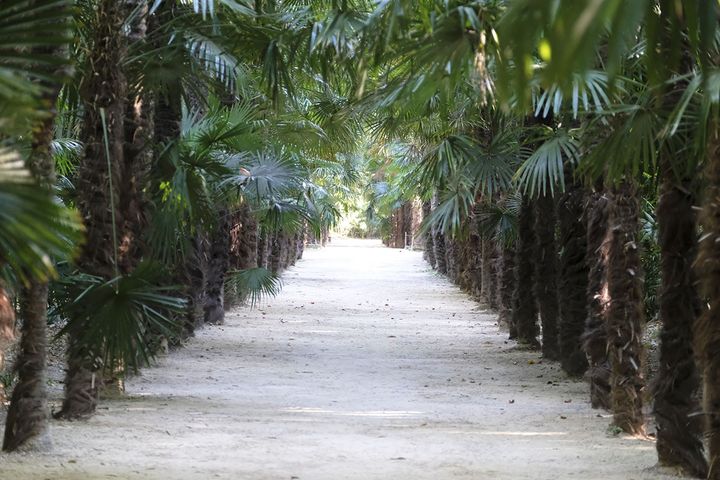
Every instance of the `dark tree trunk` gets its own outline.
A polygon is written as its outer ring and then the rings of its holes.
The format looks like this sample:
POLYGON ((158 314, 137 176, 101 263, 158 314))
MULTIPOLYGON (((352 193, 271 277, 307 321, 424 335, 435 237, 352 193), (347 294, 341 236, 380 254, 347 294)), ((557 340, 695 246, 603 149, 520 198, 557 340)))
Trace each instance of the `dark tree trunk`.
POLYGON ((220 209, 218 213, 218 222, 210 236, 208 271, 204 307, 204 322, 211 324, 222 324, 224 320, 224 289, 225 277, 229 268, 230 252, 230 227, 229 212, 225 209, 220 209))
MULTIPOLYGON (((150 190, 150 175, 153 163, 153 155, 152 144, 154 128, 154 104, 151 94, 140 85, 136 85, 129 93, 125 102, 123 163, 119 186, 120 202, 118 208, 122 210, 122 217, 124 221, 119 247, 119 263, 122 274, 130 273, 142 260, 146 247, 143 242, 144 233, 148 225, 149 200, 146 193, 150 190)), ((149 6, 146 0, 123 0, 125 7, 125 17, 133 15, 134 21, 130 24, 127 36, 130 42, 142 42, 146 39, 149 6)))
POLYGON ((512 324, 517 328, 517 341, 536 349, 540 346, 537 339, 538 333, 538 315, 537 304, 533 289, 535 272, 532 259, 535 241, 533 228, 534 218, 534 210, 532 202, 526 196, 523 200, 518 223, 518 236, 515 267, 515 288, 513 296, 513 303, 512 324))
POLYGON ((208 255, 209 245, 207 233, 200 231, 190 239, 190 247, 184 260, 183 268, 184 272, 185 298, 187 302, 185 322, 184 321, 185 331, 188 335, 193 335, 196 329, 202 327, 204 320, 205 291, 208 272, 208 266, 209 260, 208 255))
POLYGON ((505 245, 502 249, 500 266, 498 278, 498 297, 497 301, 498 305, 499 320, 499 324, 507 327, 512 338, 517 337, 517 331, 516 327, 512 321, 513 294, 515 285, 515 257, 516 253, 513 245, 505 245))
POLYGON ((583 336, 583 348, 588 358, 591 400, 591 405, 595 408, 611 409, 610 389, 610 368, 607 349, 608 348, 606 327, 609 298, 607 274, 608 252, 610 242, 608 231, 609 199, 606 194, 600 192, 592 195, 587 204, 587 257, 589 261, 587 300, 588 315, 583 336))
POLYGON ((47 309, 48 287, 47 283, 33 281, 29 287, 24 288, 21 294, 21 315, 23 319, 21 331, 20 353, 15 366, 18 376, 18 381, 14 387, 6 420, 3 448, 6 452, 21 449, 43 450, 49 446, 48 427, 49 410, 47 403, 46 373, 47 363, 47 309))
MULTIPOLYGON (((435 254, 434 250, 433 237, 431 229, 427 229, 426 233, 424 235, 424 253, 423 255, 425 259, 432 268, 435 268, 435 254)), ((422 204, 423 220, 426 221, 429 219, 431 212, 431 202, 427 201, 422 204)))
POLYGON ((303 256, 305 248, 307 237, 307 232, 308 228, 305 222, 301 231, 298 238, 297 245, 297 260, 301 260, 303 256))
POLYGON ((493 252, 494 248, 490 239, 482 238, 480 243, 481 255, 481 283, 480 298, 491 308, 492 283, 493 281, 493 260, 494 262, 493 252))
POLYGON ((559 280, 558 284, 560 317, 559 342, 561 366, 569 376, 580 377, 588 368, 587 358, 582 348, 582 338, 588 313, 587 302, 588 278, 589 272, 587 259, 587 221, 584 214, 585 196, 582 186, 574 182, 570 172, 566 179, 567 190, 561 197, 558 204, 559 242, 562 248, 559 263, 559 280))
POLYGON ((555 360, 559 359, 558 330, 558 322, 559 312, 557 282, 557 249, 555 239, 555 228, 556 222, 555 207, 553 197, 549 193, 539 196, 535 203, 536 210, 534 227, 536 241, 534 255, 535 266, 534 291, 538 304, 542 328, 542 352, 544 357, 555 360))
POLYGON ((702 418, 695 413, 700 409, 698 398, 699 382, 693 346, 693 331, 696 319, 700 312, 700 300, 696 290, 692 266, 695 260, 697 236, 694 209, 695 202, 694 189, 691 179, 677 180, 669 158, 661 158, 661 172, 662 178, 657 214, 661 255, 662 281, 659 303, 659 316, 662 323, 659 370, 654 387, 654 411, 657 428, 657 441, 656 446, 660 463, 669 466, 679 466, 694 475, 704 477, 707 473, 707 464, 704 454, 702 439, 702 418))
MULTIPOLYGON (((468 240, 468 263, 467 267, 468 285, 469 292, 476 298, 480 298, 482 290, 482 267, 483 263, 482 256, 482 238, 478 223, 478 213, 474 211, 470 222, 468 240)), ((476 200, 476 207, 479 205, 476 200)))
POLYGON ((258 266, 264 268, 269 268, 270 256, 271 249, 272 233, 268 232, 265 228, 261 228, 260 231, 258 243, 258 251, 257 255, 258 259, 258 266))
MULTIPOLYGON (((49 412, 47 401, 46 375, 47 367, 47 324, 48 282, 32 278, 20 291, 20 313, 22 320, 20 348, 17 357, 15 367, 18 379, 13 391, 6 419, 3 446, 3 451, 14 451, 18 449, 41 450, 49 446, 48 426, 49 412)), ((43 189, 48 197, 52 196, 52 187, 56 180, 54 162, 50 150, 53 134, 53 129, 57 112, 55 107, 61 86, 57 83, 45 84, 46 91, 43 98, 49 113, 34 130, 31 153, 27 165, 34 178, 43 189)), ((15 312, 5 289, 0 285, 0 340, 7 341, 15 337, 15 312)), ((60 58, 66 57, 65 53, 57 49, 48 51, 43 50, 36 53, 53 55, 60 58)), ((0 350, 0 368, 2 368, 4 351, 0 350)))
POLYGON ((714 480, 720 479, 720 354, 720 279, 720 127, 716 122, 712 122, 709 131, 707 162, 705 168, 705 189, 703 196, 701 219, 702 233, 696 265, 702 294, 709 307, 703 310, 698 322, 695 338, 698 353, 701 359, 704 394, 705 434, 707 441, 709 468, 708 478, 714 480))
POLYGON ((640 258, 637 238, 639 227, 639 206, 636 187, 627 179, 613 190, 609 216, 610 244, 608 258, 608 289, 610 300, 607 312, 608 355, 611 368, 611 403, 613 414, 613 424, 628 433, 639 434, 644 432, 644 420, 642 410, 642 393, 644 386, 642 371, 643 354, 642 337, 644 306, 640 258))
POLYGON ((446 254, 445 256, 446 260, 447 276, 453 283, 457 284, 457 243, 456 239, 449 235, 445 236, 445 250, 446 254))
POLYGON ((275 274, 280 274, 282 270, 281 257, 282 259, 282 247, 281 232, 276 232, 272 235, 271 244, 270 242, 271 248, 269 262, 271 272, 275 274))
MULTIPOLYGON (((8 352, 16 339, 16 325, 15 311, 12 299, 9 294, 3 283, 0 281, 0 371, 3 371, 5 367, 5 359, 8 352)), ((7 386, 0 381, 0 402, 4 403, 6 399, 5 390, 7 386)))
MULTIPOLYGON (((445 237, 439 226, 433 225, 431 230, 433 239, 435 261, 436 263, 436 270, 442 274, 447 274, 446 252, 445 237)), ((432 199, 432 209, 434 210, 438 205, 438 197, 436 193, 432 199)))
POLYGON ((498 305, 497 300, 498 296, 500 268, 499 261, 500 263, 500 253, 497 244, 494 240, 490 240, 490 270, 488 294, 489 294, 488 305, 491 309, 496 310, 498 309, 498 305))
MULTIPOLYGON (((78 169, 77 190, 77 204, 86 226, 86 241, 77 265, 85 273, 109 279, 117 275, 116 258, 119 239, 114 235, 122 230, 124 223, 120 206, 119 188, 122 183, 122 167, 124 163, 124 143, 125 139, 124 120, 127 83, 121 68, 126 58, 126 48, 122 32, 124 4, 113 0, 102 0, 97 7, 87 62, 90 70, 79 87, 84 109, 83 127, 80 136, 85 146, 84 154, 78 169), (107 133, 109 157, 107 158, 104 139, 107 133)), ((65 382, 65 396, 62 409, 55 415, 60 418, 77 418, 93 414, 97 406, 98 384, 103 382, 92 370, 93 359, 86 357, 81 348, 74 348, 78 340, 71 334, 69 340, 70 354, 65 382)))

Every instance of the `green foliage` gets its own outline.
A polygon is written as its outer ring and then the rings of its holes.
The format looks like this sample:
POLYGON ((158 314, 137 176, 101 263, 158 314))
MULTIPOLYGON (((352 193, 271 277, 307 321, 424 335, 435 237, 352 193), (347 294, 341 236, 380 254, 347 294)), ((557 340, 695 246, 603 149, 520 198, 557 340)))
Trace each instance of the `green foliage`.
POLYGON ((21 281, 26 281, 31 278, 46 279, 53 277, 56 272, 54 262, 73 258, 82 237, 82 226, 78 214, 53 201, 48 195, 42 194, 38 187, 32 180, 29 173, 23 166, 23 162, 17 154, 7 149, 0 149, 0 224, 4 225, 0 231, 0 262, 9 265, 21 281))
POLYGON ((251 307, 255 307, 259 303, 265 299, 276 296, 280 293, 282 286, 282 281, 278 276, 267 269, 263 268, 253 268, 249 269, 230 272, 227 277, 226 281, 226 285, 232 288, 238 293, 240 301, 247 301, 251 307))
POLYGON ((135 370, 151 361, 155 356, 154 341, 158 336, 174 339, 181 327, 177 315, 183 312, 186 306, 185 301, 175 295, 180 287, 161 286, 164 271, 156 265, 146 262, 130 274, 108 280, 80 273, 63 278, 66 301, 59 304, 54 314, 68 321, 58 335, 70 334, 76 341, 70 346, 72 355, 84 359, 96 369, 104 368, 110 371, 129 368, 135 370))

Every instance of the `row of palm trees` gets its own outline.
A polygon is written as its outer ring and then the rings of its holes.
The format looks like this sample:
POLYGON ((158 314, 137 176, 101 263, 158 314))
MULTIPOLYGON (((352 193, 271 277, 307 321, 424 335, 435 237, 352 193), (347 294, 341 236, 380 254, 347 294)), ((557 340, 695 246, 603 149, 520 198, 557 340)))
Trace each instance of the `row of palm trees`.
POLYGON ((429 2, 413 6, 406 2, 388 2, 385 23, 378 21, 386 49, 403 43, 385 59, 383 77, 367 101, 379 106, 372 126, 377 137, 402 153, 384 157, 402 171, 390 179, 395 205, 419 196, 425 203, 425 257, 437 269, 497 310, 511 337, 559 362, 568 375, 589 377, 592 405, 612 411, 614 425, 631 434, 645 433, 644 400, 651 400, 657 431, 657 448, 660 464, 680 467, 698 477, 719 478, 717 430, 717 268, 717 67, 719 6, 714 2, 517 1, 501 2, 429 2), (657 297, 658 318, 661 323, 659 370, 650 383, 645 377, 643 335, 647 298, 657 297), (641 248, 649 229, 656 234, 660 257, 658 292, 645 291, 643 260, 651 260, 641 248))
POLYGON ((280 272, 301 257, 307 236, 322 238, 333 226, 348 198, 347 187, 358 181, 357 157, 351 155, 355 141, 349 134, 356 120, 337 116, 345 99, 331 84, 318 82, 326 57, 336 55, 321 45, 299 52, 295 46, 317 38, 318 18, 327 9, 271 2, 193 2, 130 0, 21 0, 0 4, 0 194, 3 208, 0 253, 3 336, 13 337, 16 320, 20 327, 19 352, 13 369, 16 375, 6 421, 3 449, 9 451, 42 447, 47 437, 48 410, 45 380, 49 322, 59 322, 68 341, 64 400, 55 418, 74 419, 92 415, 104 389, 122 390, 123 378, 149 362, 165 344, 179 344, 204 323, 221 323, 227 306, 278 293, 280 272))

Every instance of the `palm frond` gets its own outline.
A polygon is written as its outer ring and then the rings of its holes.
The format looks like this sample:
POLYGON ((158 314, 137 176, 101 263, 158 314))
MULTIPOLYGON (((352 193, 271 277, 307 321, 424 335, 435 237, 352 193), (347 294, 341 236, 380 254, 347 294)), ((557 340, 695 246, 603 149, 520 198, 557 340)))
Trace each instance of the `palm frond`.
POLYGON ((248 301, 251 307, 257 306, 261 301, 279 294, 282 288, 282 282, 279 276, 274 274, 266 268, 253 268, 249 269, 231 272, 226 279, 226 284, 235 288, 240 295, 241 301, 248 301))
POLYGON ((162 269, 150 263, 140 265, 133 273, 106 281, 100 278, 82 274, 68 277, 63 280, 72 283, 71 287, 76 293, 69 297, 67 303, 60 304, 54 314, 67 319, 67 323, 58 335, 71 334, 75 341, 70 345, 71 353, 93 364, 94 368, 105 368, 111 371, 119 367, 136 370, 141 366, 147 364, 154 358, 156 351, 152 342, 158 335, 172 338, 177 335, 181 324, 174 315, 182 313, 186 307, 185 300, 174 295, 179 287, 159 286, 162 279, 162 269))

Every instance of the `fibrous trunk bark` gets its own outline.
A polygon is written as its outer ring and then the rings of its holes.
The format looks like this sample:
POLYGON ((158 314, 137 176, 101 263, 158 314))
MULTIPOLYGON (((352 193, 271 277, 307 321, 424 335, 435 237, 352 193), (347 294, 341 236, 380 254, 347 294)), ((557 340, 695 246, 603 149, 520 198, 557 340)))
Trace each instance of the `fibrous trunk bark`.
MULTIPOLYGON (((18 379, 13 391, 6 419, 3 446, 3 451, 14 451, 20 449, 42 450, 49 446, 48 426, 49 412, 47 401, 46 375, 47 367, 47 322, 48 284, 46 280, 32 279, 20 289, 20 314, 22 321, 20 349, 14 366, 18 379)), ((31 154, 27 162, 28 168, 46 196, 52 197, 52 187, 55 182, 55 168, 50 149, 53 138, 53 129, 56 116, 56 103, 61 87, 59 83, 45 84, 46 91, 43 98, 49 113, 36 128, 33 137, 31 154)), ((0 285, 0 338, 8 340, 14 337, 15 327, 15 313, 6 291, 0 285)), ((63 56, 64 51, 37 51, 43 55, 50 53, 57 57, 63 56)), ((0 368, 2 368, 2 351, 0 351, 0 368)))
POLYGON ((706 185, 703 197, 701 218, 702 234, 699 244, 698 258, 696 262, 702 297, 707 300, 708 308, 704 309, 698 321, 695 338, 695 343, 701 360, 703 388, 703 404, 709 468, 708 478, 714 480, 720 479, 720 354, 720 279, 720 127, 715 120, 709 128, 708 151, 705 169, 705 181, 706 185))
MULTIPOLYGON (((120 207, 120 196, 119 187, 122 183, 122 167, 124 163, 124 144, 125 138, 124 121, 127 84, 122 68, 126 55, 126 47, 122 31, 124 20, 124 4, 113 0, 102 0, 97 6, 87 61, 90 70, 79 87, 84 113, 80 138, 86 147, 78 169, 77 190, 78 195, 77 204, 85 223, 86 241, 77 265, 83 272, 109 280, 119 273, 117 262, 119 241, 117 234, 124 224, 120 207)), ((72 333, 69 339, 69 355, 65 384, 65 396, 61 410, 55 415, 60 418, 77 418, 91 415, 96 409, 99 384, 103 382, 93 370, 93 360, 87 356, 72 333)))
POLYGON ((610 240, 608 259, 608 289, 610 300, 607 312, 608 355, 611 368, 611 403, 613 414, 613 424, 629 434, 644 434, 644 421, 642 409, 642 393, 644 386, 642 371, 643 354, 642 337, 644 306, 640 257, 637 238, 639 227, 639 205, 636 186, 628 179, 613 189, 609 215, 609 224, 610 240))
MULTIPOLYGON (((435 268, 435 262, 436 264, 434 249, 432 232, 429 228, 424 235, 424 250, 423 255, 425 259, 432 268, 435 268)), ((422 204, 423 221, 427 222, 431 214, 431 202, 427 201, 422 204)))
POLYGON ((508 328, 511 338, 517 337, 517 331, 516 327, 512 321, 512 313, 513 297, 515 282, 515 256, 516 254, 514 245, 502 245, 500 267, 498 277, 498 308, 499 324, 508 328))
POLYGON ((224 291, 225 277, 229 268, 230 252, 230 224, 228 209, 222 208, 218 212, 218 221, 210 235, 208 271, 206 286, 206 292, 204 304, 204 322, 211 324, 222 324, 224 320, 224 291))
POLYGON ((582 339, 583 343, 583 348, 588 358, 591 402, 593 408, 611 409, 610 390, 610 367, 608 357, 607 332, 606 328, 609 297, 607 274, 608 253, 609 245, 608 229, 609 199, 606 193, 596 192, 591 195, 587 203, 587 257, 589 261, 587 300, 588 314, 582 339))
POLYGON ((654 386, 654 411, 657 428, 657 441, 656 446, 660 463, 669 466, 679 466, 694 475, 705 477, 707 468, 702 439, 702 418, 696 414, 700 407, 698 399, 699 381, 693 346, 693 330, 700 311, 700 300, 695 287, 695 278, 692 268, 696 255, 697 236, 694 209, 695 202, 694 187, 691 178, 677 179, 669 158, 661 157, 661 173, 662 177, 657 213, 661 257, 662 281, 659 302, 659 316, 662 323, 659 371, 654 386))
POLYGON ((515 288, 513 296, 513 303, 512 322, 516 329, 518 342, 537 349, 540 345, 537 339, 538 333, 538 313, 536 300, 533 289, 535 271, 532 259, 535 241, 533 228, 534 212, 533 204, 528 198, 524 196, 520 212, 518 224, 518 235, 515 266, 515 288))
POLYGON ((582 186, 574 182, 570 172, 566 181, 567 191, 560 197, 558 206, 559 243, 562 247, 559 263, 559 280, 558 284, 559 312, 559 346, 561 366, 568 375, 576 377, 581 376, 588 368, 587 358, 582 348, 582 338, 588 313, 587 300, 588 278, 589 272, 587 259, 587 224, 584 207, 586 199, 582 186))
MULTIPOLYGON (((15 325, 16 321, 15 314, 15 310, 11 296, 1 281, 0 283, 0 372, 5 371, 5 362, 6 356, 12 346, 16 340, 16 330, 15 325)), ((5 390, 7 386, 0 382, 0 402, 5 402, 6 398, 5 390)))
POLYGON ((446 260, 445 260, 447 272, 446 271, 447 276, 453 283, 457 284, 458 277, 457 250, 457 240, 450 235, 445 236, 445 250, 446 254, 445 256, 446 260))
POLYGON ((557 285, 557 249, 555 239, 555 230, 556 220, 554 198, 547 192, 538 197, 535 201, 535 221, 534 225, 536 244, 533 258, 535 262, 534 292, 538 303, 542 329, 542 352, 544 357, 555 360, 559 358, 558 331, 558 323, 559 311, 557 285))

